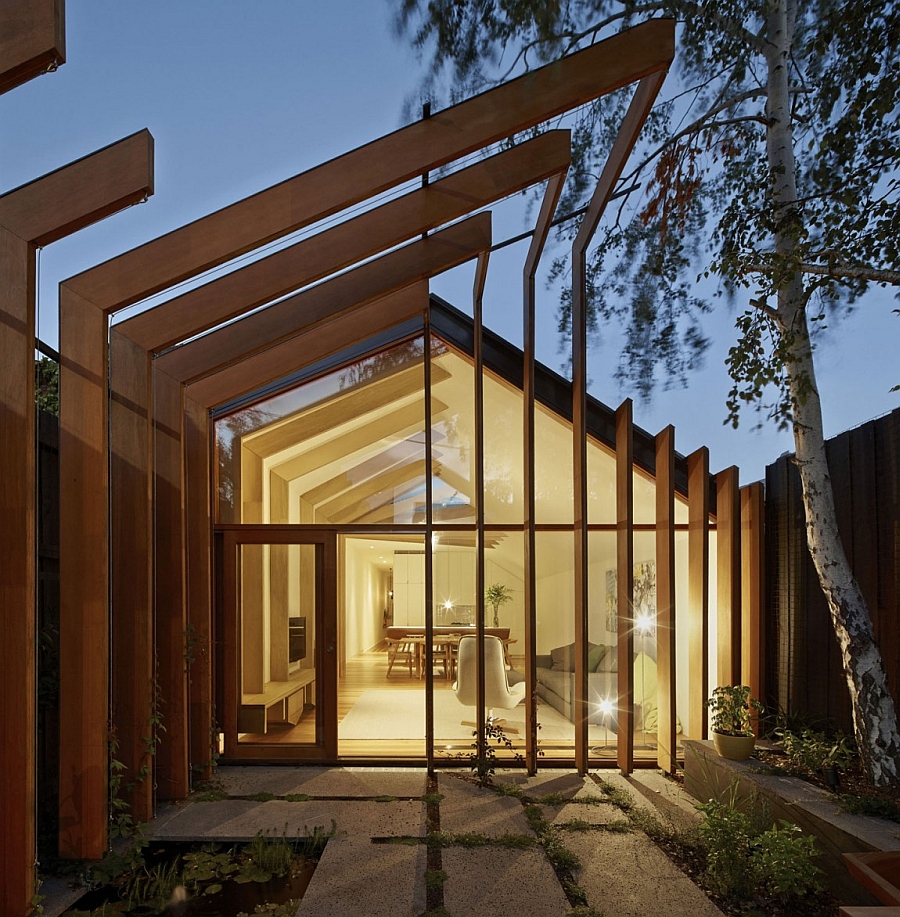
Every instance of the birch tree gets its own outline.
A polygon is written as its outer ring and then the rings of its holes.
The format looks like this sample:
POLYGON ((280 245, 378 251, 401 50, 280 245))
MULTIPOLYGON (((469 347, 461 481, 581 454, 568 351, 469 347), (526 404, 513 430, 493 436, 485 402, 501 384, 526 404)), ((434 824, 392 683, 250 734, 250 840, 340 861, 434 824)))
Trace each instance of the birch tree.
MULTIPOLYGON (((805 508, 808 546, 826 599, 844 664, 859 751, 875 785, 900 784, 900 751, 895 710, 867 606, 850 568, 838 533, 814 362, 814 332, 833 311, 850 309, 873 284, 898 286, 900 123, 900 14, 894 2, 819 0, 663 0, 397 0, 397 29, 431 58, 428 92, 434 99, 443 85, 451 87, 446 100, 466 96, 655 15, 678 19, 678 52, 670 97, 655 106, 632 169, 621 181, 625 193, 590 258, 591 321, 600 336, 611 323, 626 330, 617 376, 643 396, 661 381, 684 380, 706 349, 702 317, 722 297, 738 303, 737 337, 726 361, 734 383, 727 401, 728 419, 736 426, 743 410, 761 411, 767 420, 792 428, 805 508), (718 281, 711 297, 701 294, 703 277, 718 281)), ((573 131, 574 168, 559 210, 574 213, 586 199, 629 99, 622 93, 602 99, 578 113, 573 131)), ((570 294, 561 295, 560 332, 570 333, 570 294)), ((569 269, 561 258, 552 269, 558 279, 569 269)))

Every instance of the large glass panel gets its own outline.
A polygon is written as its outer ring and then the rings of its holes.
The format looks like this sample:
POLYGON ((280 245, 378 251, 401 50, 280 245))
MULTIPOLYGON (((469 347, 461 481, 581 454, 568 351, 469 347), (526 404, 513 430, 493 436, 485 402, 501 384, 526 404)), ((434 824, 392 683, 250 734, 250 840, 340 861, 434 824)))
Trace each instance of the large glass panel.
POLYGON ((589 618, 588 697, 589 737, 591 755, 601 759, 615 759, 618 722, 617 647, 618 632, 617 609, 616 533, 591 531, 589 535, 589 618))
MULTIPOLYGON (((477 597, 475 590, 477 559, 475 533, 444 530, 435 533, 433 545, 434 582, 435 688, 435 747, 437 755, 453 757, 470 753, 477 715, 477 644, 475 640, 477 597), (444 653, 450 656, 451 679, 442 678, 444 653)), ((524 651, 524 576, 521 532, 489 532, 485 536, 485 643, 484 650, 486 715, 493 715, 513 747, 502 745, 494 750, 502 757, 524 753, 525 736, 524 651)))
MULTIPOLYGON (((689 727, 690 630, 690 617, 688 579, 688 531, 675 531, 675 586, 676 608, 675 616, 676 654, 676 713, 680 731, 686 731, 689 727)), ((695 739, 700 736, 690 736, 695 739)))
MULTIPOLYGON (((432 340, 431 393, 433 516, 435 524, 461 523, 474 524, 476 503, 475 482, 474 368, 471 359, 436 337, 432 340)), ((416 521, 425 522, 424 502, 416 521)))
POLYGON ((474 637, 477 613, 476 575, 477 557, 475 531, 443 530, 434 531, 431 544, 434 582, 433 605, 435 674, 434 681, 434 710, 435 752, 438 759, 470 753, 475 729, 476 707, 464 693, 473 687, 475 653, 470 650, 460 655, 460 642, 474 637), (454 684, 460 688, 461 694, 454 690, 454 684))
POLYGON ((574 584, 573 577, 574 545, 572 532, 536 532, 536 651, 539 736, 540 747, 547 756, 571 755, 574 739, 573 710, 574 667, 573 658, 574 634, 574 584))
POLYGON ((635 728, 636 735, 635 752, 639 758, 642 751, 656 752, 658 719, 657 640, 657 578, 655 532, 644 531, 634 533, 634 588, 633 597, 634 678, 635 728))
MULTIPOLYGON (((472 359, 435 337, 433 346, 432 389, 434 516, 435 524, 474 523, 477 501, 475 491, 474 365, 472 359)), ((520 524, 523 520, 523 492, 522 393, 486 369, 484 375, 484 510, 486 524, 520 524)))
POLYGON ((522 524, 524 520, 523 493, 523 393, 486 370, 484 377, 484 480, 485 524, 522 524))
POLYGON ((421 338, 407 341, 216 420, 218 521, 248 523, 401 524, 413 522, 422 505, 425 478, 423 342, 421 338))
POLYGON ((572 456, 573 436, 571 424, 538 403, 535 410, 535 512, 537 524, 573 524, 573 460, 572 456))
POLYGON ((588 436, 587 445, 588 485, 588 519, 590 524, 612 524, 616 522, 616 460, 615 453, 588 436))
POLYGON ((425 616, 425 545, 423 536, 403 535, 360 535, 341 538, 343 576, 339 606, 338 751, 341 756, 391 757, 422 756, 425 752, 424 634, 425 616))
POLYGON ((240 546, 238 556, 240 661, 238 723, 239 741, 244 743, 317 744, 322 736, 322 704, 317 701, 317 549, 315 545, 245 544, 240 546))
POLYGON ((656 481, 646 473, 634 468, 633 473, 634 502, 633 506, 634 522, 639 525, 654 525, 656 521, 656 481))

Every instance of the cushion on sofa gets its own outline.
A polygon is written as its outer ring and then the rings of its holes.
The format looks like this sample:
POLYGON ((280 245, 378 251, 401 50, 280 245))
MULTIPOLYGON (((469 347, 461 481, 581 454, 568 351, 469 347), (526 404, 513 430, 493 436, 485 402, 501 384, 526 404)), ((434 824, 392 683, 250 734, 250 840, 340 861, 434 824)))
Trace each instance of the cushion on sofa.
MULTIPOLYGON (((551 650, 552 670, 557 671, 573 672, 575 667, 574 662, 574 649, 575 645, 574 642, 566 646, 558 647, 551 650)), ((588 670, 593 671, 590 661, 590 653, 598 649, 598 646, 589 642, 588 647, 589 658, 588 665, 588 670)))
POLYGON ((610 646, 607 651, 600 660, 594 671, 599 673, 617 671, 618 648, 614 646, 610 646))
POLYGON ((550 669, 537 669, 538 696, 550 703, 566 716, 571 718, 571 706, 574 678, 573 673, 550 669))
POLYGON ((610 646, 602 644, 593 647, 589 652, 588 657, 588 665, 587 663, 588 672, 592 672, 596 671, 598 665, 606 654, 611 648, 610 646))
POLYGON ((554 671, 574 671, 574 642, 566 646, 553 648, 550 653, 552 661, 551 669, 554 671))

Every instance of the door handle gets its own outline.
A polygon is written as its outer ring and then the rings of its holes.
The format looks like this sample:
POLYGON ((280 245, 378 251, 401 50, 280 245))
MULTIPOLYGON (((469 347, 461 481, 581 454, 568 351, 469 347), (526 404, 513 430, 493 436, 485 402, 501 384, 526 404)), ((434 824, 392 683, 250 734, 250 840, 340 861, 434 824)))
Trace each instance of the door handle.
POLYGON ((329 653, 333 653, 334 651, 334 646, 329 644, 326 648, 326 652, 329 653))

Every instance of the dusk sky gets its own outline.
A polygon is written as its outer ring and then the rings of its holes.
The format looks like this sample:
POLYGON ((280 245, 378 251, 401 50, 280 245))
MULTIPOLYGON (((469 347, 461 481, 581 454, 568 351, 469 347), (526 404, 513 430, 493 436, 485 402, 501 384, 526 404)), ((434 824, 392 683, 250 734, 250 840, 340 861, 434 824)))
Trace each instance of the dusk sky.
MULTIPOLYGON (((57 346, 58 283, 71 275, 400 127, 405 101, 417 112, 422 68, 407 42, 393 35, 393 3, 388 0, 333 0, 326 4, 292 0, 157 0, 151 4, 116 0, 69 0, 67 7, 67 64, 0 97, 0 193, 11 189, 145 127, 155 138, 155 194, 149 201, 48 247, 40 255, 39 338, 57 346)), ((703 370, 691 377, 687 390, 659 391, 650 405, 635 403, 635 421, 653 434, 670 422, 676 426, 676 447, 682 454, 708 444, 712 471, 739 464, 743 483, 763 478, 765 465, 792 448, 791 436, 768 425, 754 432, 757 417, 748 414, 738 432, 722 426, 729 383, 722 360, 734 339, 734 315, 723 303, 709 319, 706 332, 715 340, 703 370)), ((889 391, 900 379, 898 303, 891 292, 878 290, 841 321, 832 321, 817 349, 817 364, 827 436, 896 408, 900 395, 889 391)), ((526 243, 507 248, 493 256, 485 301, 485 324, 521 345, 521 273, 526 243)), ((628 395, 611 378, 618 359, 614 334, 591 349, 591 393, 613 407, 628 395)), ((539 359, 558 371, 563 361, 555 328, 556 294, 539 284, 539 359)), ((434 291, 469 312, 473 270, 471 264, 433 282, 434 291)), ((530 228, 519 201, 497 209, 496 241, 530 228)))

